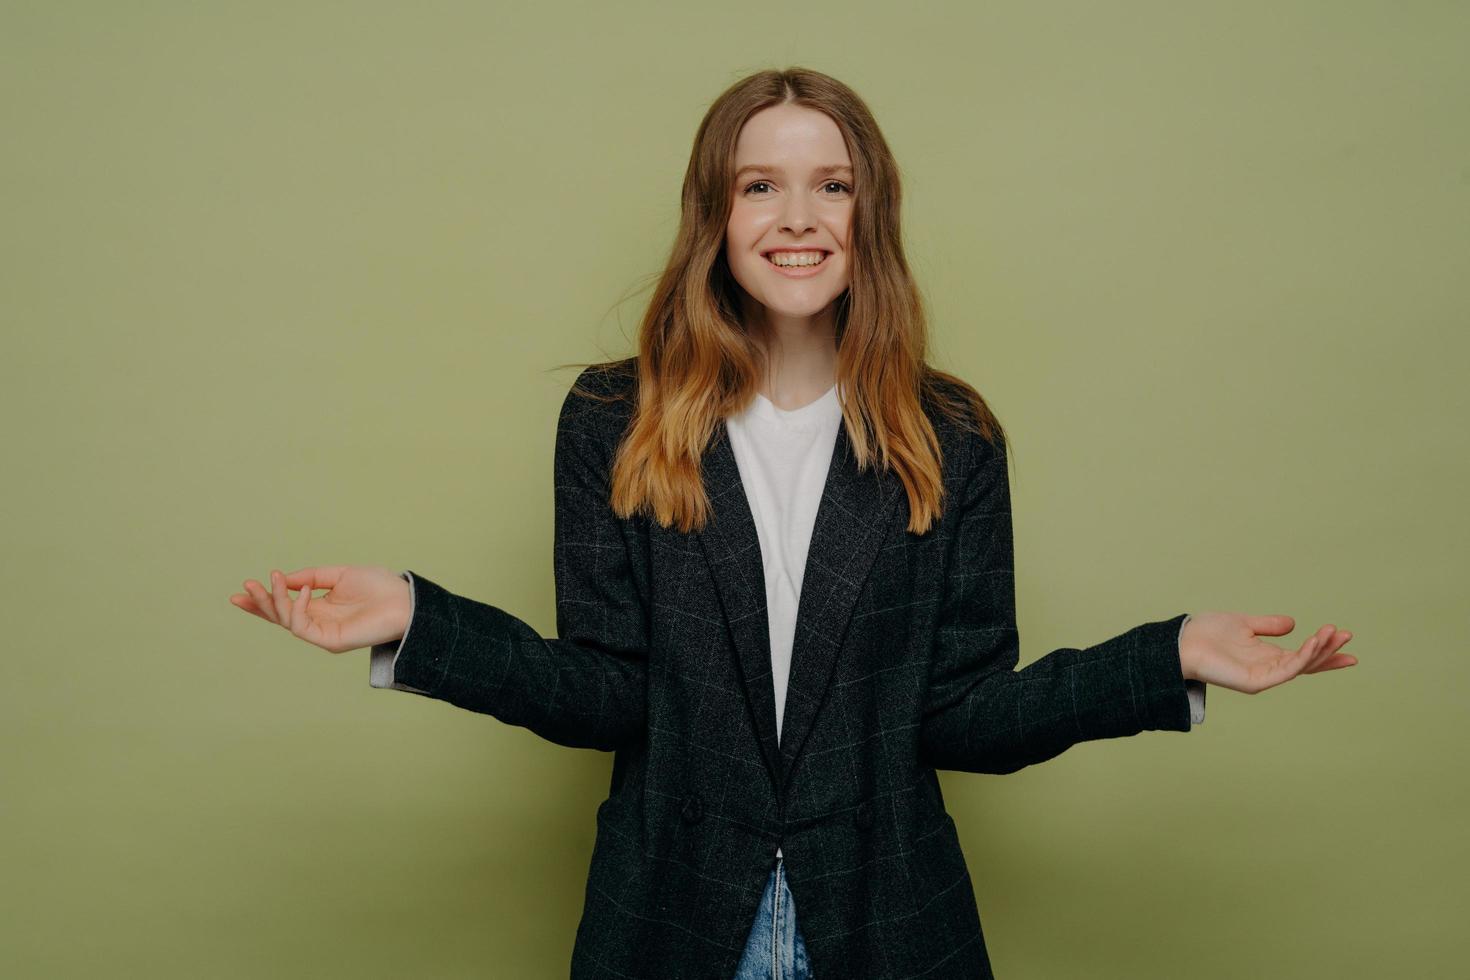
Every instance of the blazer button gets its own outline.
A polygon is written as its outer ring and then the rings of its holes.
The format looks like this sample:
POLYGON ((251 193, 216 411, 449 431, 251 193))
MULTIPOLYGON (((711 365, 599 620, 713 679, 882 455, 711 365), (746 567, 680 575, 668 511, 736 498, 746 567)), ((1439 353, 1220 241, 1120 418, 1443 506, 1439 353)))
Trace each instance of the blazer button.
POLYGON ((855 823, 858 828, 865 831, 870 829, 872 825, 872 812, 871 807, 867 801, 860 803, 855 814, 855 823))
POLYGON ((702 818, 703 814, 702 801, 697 793, 689 796, 685 801, 681 813, 682 819, 689 824, 698 823, 702 818))

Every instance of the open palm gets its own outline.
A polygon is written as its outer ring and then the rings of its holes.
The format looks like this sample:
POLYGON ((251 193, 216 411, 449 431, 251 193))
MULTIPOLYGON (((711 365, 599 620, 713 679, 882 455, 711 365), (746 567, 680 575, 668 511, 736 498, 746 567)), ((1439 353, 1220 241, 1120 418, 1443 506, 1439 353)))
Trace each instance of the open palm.
POLYGON ((1288 650, 1262 638, 1285 635, 1295 629, 1295 619, 1285 615, 1253 616, 1235 612, 1206 611, 1191 615, 1180 636, 1180 654, 1185 677, 1247 693, 1257 693, 1301 675, 1349 667, 1359 662, 1355 656, 1337 652, 1353 635, 1327 623, 1295 650, 1288 650))
POLYGON ((409 622, 412 602, 408 583, 388 567, 328 565, 308 567, 288 573, 272 570, 270 590, 254 579, 244 581, 245 592, 229 596, 234 606, 290 630, 296 636, 334 654, 402 638, 409 622), (324 596, 312 596, 312 590, 330 589, 324 596), (289 590, 299 590, 293 599, 289 590))

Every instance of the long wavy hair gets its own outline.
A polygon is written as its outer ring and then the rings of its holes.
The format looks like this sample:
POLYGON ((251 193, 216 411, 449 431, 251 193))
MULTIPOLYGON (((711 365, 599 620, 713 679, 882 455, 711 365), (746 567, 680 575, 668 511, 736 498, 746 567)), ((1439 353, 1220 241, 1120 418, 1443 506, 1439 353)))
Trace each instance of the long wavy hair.
MULTIPOLYGON (((834 301, 838 379, 843 395, 843 420, 860 470, 876 465, 896 472, 908 494, 911 532, 923 534, 940 515, 944 494, 940 443, 922 405, 927 400, 948 417, 993 443, 1006 438, 1000 423, 979 393, 962 379, 927 365, 927 320, 921 295, 911 274, 901 243, 901 186, 897 164, 869 108, 851 88, 826 74, 799 67, 757 72, 733 84, 713 102, 697 130, 682 189, 681 218, 676 240, 640 325, 637 358, 578 365, 613 370, 636 361, 636 406, 611 465, 610 505, 622 519, 641 512, 685 532, 705 526, 710 510, 699 461, 722 420, 744 409, 760 389, 762 352, 741 323, 741 288, 732 275, 725 254, 737 138, 748 118, 767 107, 789 102, 826 113, 842 132, 853 166, 854 198, 849 256, 850 286, 834 301)), ((605 397, 577 388, 585 397, 605 397)))

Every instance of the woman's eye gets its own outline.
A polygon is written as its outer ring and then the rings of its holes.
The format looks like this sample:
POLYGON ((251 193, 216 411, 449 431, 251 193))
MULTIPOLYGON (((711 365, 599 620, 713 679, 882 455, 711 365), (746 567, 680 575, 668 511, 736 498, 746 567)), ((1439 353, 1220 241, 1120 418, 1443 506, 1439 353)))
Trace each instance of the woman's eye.
MULTIPOLYGON (((825 188, 837 187, 839 193, 851 193, 851 188, 839 181, 829 181, 821 185, 825 188)), ((770 187, 769 182, 763 180, 759 180, 752 183, 745 188, 745 193, 749 194, 753 192, 755 188, 761 186, 770 187)))

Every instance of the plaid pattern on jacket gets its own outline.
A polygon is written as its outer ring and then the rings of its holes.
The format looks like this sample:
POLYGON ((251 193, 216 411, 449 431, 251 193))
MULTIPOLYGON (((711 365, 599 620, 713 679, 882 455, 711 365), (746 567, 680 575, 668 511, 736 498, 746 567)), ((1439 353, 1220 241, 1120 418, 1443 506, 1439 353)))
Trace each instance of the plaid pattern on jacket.
POLYGON ((415 609, 403 640, 373 648, 374 663, 391 657, 394 685, 520 726, 559 744, 615 752, 610 793, 597 810, 595 844, 571 968, 573 978, 728 979, 735 971, 779 845, 813 969, 817 980, 992 977, 972 884, 935 770, 1005 774, 1051 758, 1078 742, 1190 727, 1190 703, 1177 648, 1184 614, 1140 625, 1090 648, 1060 648, 1019 670, 1007 452, 929 412, 943 445, 944 516, 923 536, 909 533, 907 498, 896 476, 857 470, 845 428, 840 428, 812 537, 799 605, 782 739, 777 742, 762 559, 754 522, 724 427, 720 425, 700 464, 714 511, 708 527, 686 535, 643 516, 619 520, 608 505, 610 461, 634 407, 635 358, 615 370, 585 369, 578 385, 623 398, 607 404, 569 393, 559 416, 554 463, 557 638, 545 638, 508 611, 455 594, 411 571, 415 609))

